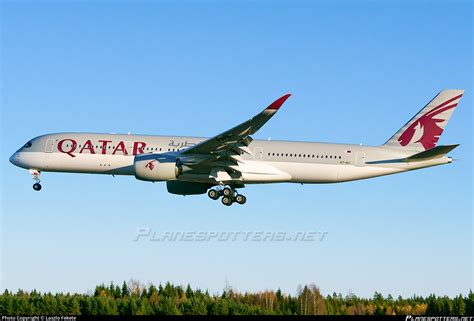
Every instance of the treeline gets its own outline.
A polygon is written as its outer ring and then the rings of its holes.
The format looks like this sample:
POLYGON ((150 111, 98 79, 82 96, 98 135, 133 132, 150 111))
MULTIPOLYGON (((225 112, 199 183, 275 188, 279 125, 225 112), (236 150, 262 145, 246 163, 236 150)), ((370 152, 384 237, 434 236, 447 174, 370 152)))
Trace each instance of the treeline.
POLYGON ((337 315, 403 315, 407 314, 418 315, 474 315, 474 294, 471 290, 467 296, 459 295, 453 298, 431 295, 425 298, 418 296, 407 298, 399 297, 395 299, 390 295, 386 297, 376 292, 372 298, 360 298, 351 293, 345 296, 335 293, 324 297, 314 284, 298 288, 295 296, 284 294, 280 291, 267 291, 252 293, 241 293, 228 287, 220 294, 211 295, 208 291, 173 285, 169 283, 157 287, 153 285, 146 286, 133 280, 120 286, 112 283, 108 285, 103 284, 96 287, 93 293, 85 294, 42 293, 35 290, 31 292, 19 290, 14 294, 6 290, 0 297, 0 315, 30 315, 34 314, 67 315, 172 315, 180 314, 189 315, 238 315, 261 314, 318 315, 322 314, 337 315))

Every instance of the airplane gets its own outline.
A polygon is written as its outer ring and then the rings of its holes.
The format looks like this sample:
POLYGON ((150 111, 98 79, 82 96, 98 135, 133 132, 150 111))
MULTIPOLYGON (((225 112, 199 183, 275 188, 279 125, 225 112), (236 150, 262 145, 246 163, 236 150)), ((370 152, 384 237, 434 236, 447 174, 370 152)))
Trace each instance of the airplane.
POLYGON ((166 181, 168 193, 180 195, 190 195, 207 194, 213 200, 221 199, 222 204, 229 206, 235 203, 246 204, 246 197, 237 191, 249 184, 286 183, 336 183, 370 178, 451 163, 453 159, 446 155, 459 145, 437 145, 439 138, 464 92, 464 90, 442 90, 409 121, 381 146, 372 146, 310 142, 265 140, 255 140, 251 137, 277 112, 291 94, 286 94, 275 101, 253 118, 211 138, 179 136, 156 136, 89 133, 59 133, 43 135, 30 140, 10 157, 10 162, 19 167, 28 169, 34 180, 33 190, 41 191, 40 172, 56 172, 122 175, 133 175, 139 180, 153 182, 166 181))

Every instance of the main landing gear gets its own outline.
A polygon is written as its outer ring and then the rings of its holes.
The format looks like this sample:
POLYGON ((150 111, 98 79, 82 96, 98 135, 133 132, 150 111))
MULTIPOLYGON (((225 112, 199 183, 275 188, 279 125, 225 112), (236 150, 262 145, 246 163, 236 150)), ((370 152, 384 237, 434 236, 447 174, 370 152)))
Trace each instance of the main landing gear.
POLYGON ((243 194, 238 194, 236 190, 229 186, 225 186, 227 187, 221 188, 219 187, 215 189, 211 189, 208 191, 208 195, 211 199, 216 200, 220 198, 222 195, 221 203, 227 206, 231 205, 235 202, 242 205, 246 203, 246 198, 243 194))
POLYGON ((40 183, 40 179, 39 179, 41 172, 39 170, 35 170, 31 169, 29 171, 32 176, 34 181, 35 181, 35 184, 33 184, 33 189, 36 191, 40 191, 42 187, 40 183))

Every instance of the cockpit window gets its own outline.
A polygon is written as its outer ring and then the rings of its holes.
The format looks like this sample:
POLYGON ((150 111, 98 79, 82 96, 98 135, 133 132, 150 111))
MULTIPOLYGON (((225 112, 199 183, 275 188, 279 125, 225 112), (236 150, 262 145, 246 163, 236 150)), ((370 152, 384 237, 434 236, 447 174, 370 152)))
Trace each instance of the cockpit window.
POLYGON ((32 144, 31 142, 27 142, 24 146, 25 148, 29 148, 33 145, 32 144))

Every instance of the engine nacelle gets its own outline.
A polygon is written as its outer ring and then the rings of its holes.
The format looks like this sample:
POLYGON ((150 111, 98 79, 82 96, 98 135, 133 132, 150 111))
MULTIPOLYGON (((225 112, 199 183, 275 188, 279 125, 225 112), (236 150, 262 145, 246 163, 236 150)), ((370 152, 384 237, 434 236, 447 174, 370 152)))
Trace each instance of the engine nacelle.
POLYGON ((168 155, 160 154, 144 154, 140 155, 136 155, 134 161, 134 167, 135 177, 140 180, 149 181, 163 181, 174 180, 180 175, 182 171, 181 166, 179 161, 176 157, 168 155))

